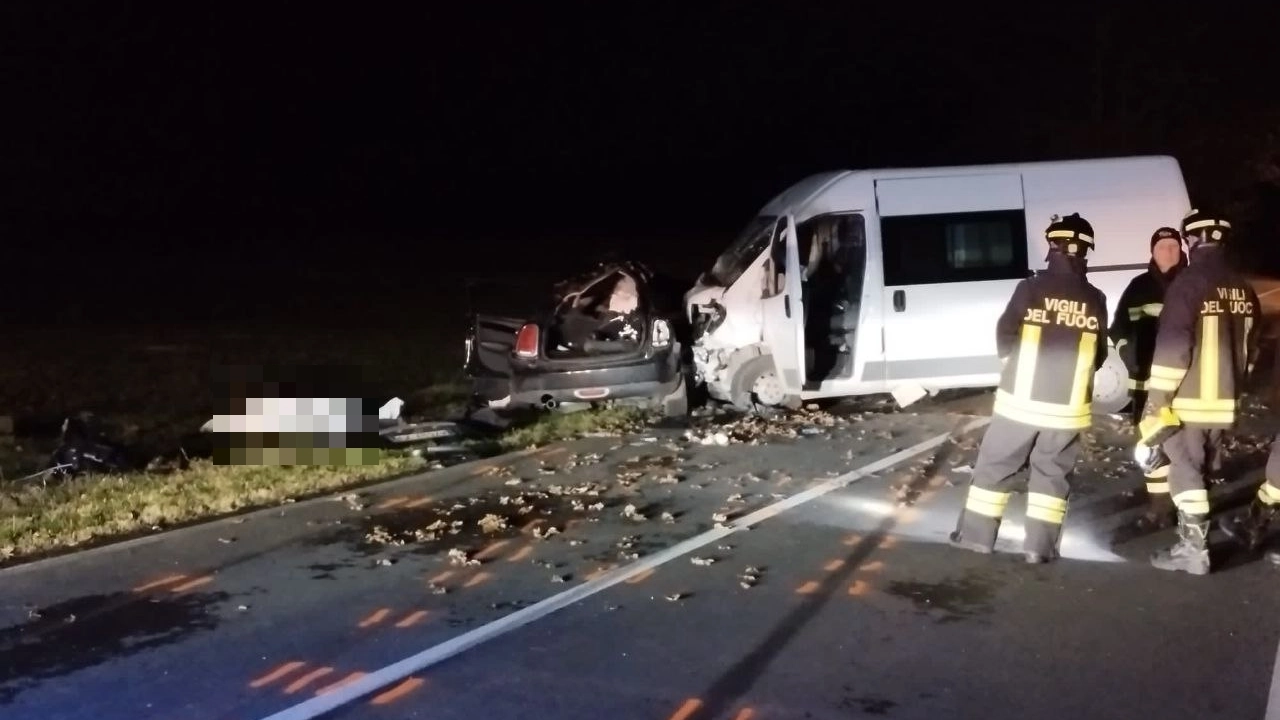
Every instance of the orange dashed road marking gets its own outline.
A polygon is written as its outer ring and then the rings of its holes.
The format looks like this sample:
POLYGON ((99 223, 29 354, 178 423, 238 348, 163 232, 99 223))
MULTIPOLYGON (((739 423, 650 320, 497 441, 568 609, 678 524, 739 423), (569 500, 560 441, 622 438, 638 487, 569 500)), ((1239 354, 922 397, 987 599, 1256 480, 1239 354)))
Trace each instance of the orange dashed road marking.
POLYGON ((866 572, 873 573, 878 572, 884 567, 884 563, 881 561, 874 561, 864 565, 859 568, 859 572, 866 572))
POLYGON ((365 618, 359 623, 359 627, 364 628, 379 623, 390 614, 390 609, 386 608, 382 608, 374 612, 365 618))
POLYGON ((819 583, 815 581, 810 581, 805 583, 795 590, 796 594, 810 594, 816 591, 819 587, 819 583))
POLYGON ((142 592, 179 581, 188 576, 181 574, 174 574, 133 588, 133 592, 142 592))
POLYGON ((524 533, 530 531, 534 528, 546 521, 542 518, 535 518, 524 525, 521 529, 524 533))
POLYGON ((175 593, 183 592, 212 582, 213 576, 210 575, 197 578, 191 580, 171 588, 171 591, 175 593))
POLYGON ((286 662, 270 672, 251 681, 249 685, 252 688, 258 688, 269 684, 280 679, 307 664, 299 661, 286 662))
POLYGON ((465 583, 463 587, 469 588, 483 583, 491 577, 489 573, 483 572, 479 572, 465 583))
POLYGON ((735 716, 734 720, 750 720, 754 715, 754 710, 751 708, 744 708, 735 716))
POLYGON ((327 694, 356 681, 364 677, 367 673, 359 671, 351 673, 346 677, 339 681, 323 687, 316 691, 317 696, 327 694))
POLYGON ((488 546, 474 556, 477 559, 486 559, 494 555, 510 542, 507 540, 498 540, 488 546))
POLYGON ((842 567, 845 563, 845 561, 841 559, 834 559, 830 561, 823 567, 824 571, 831 572, 837 570, 842 567))
POLYGON ((388 509, 404 503, 408 501, 408 498, 404 497, 396 497, 386 500, 374 508, 376 509, 388 509))
POLYGON ((425 496, 409 502, 404 506, 407 508, 414 508, 429 504, 433 499, 429 496, 425 496))
POLYGON ((856 580, 853 585, 849 587, 848 594, 851 596, 860 596, 865 594, 870 588, 869 584, 865 581, 861 580, 856 580))
POLYGON ((890 549, 898 545, 898 541, 897 536, 889 535, 882 540, 879 546, 885 549, 890 549))
POLYGON ((376 696, 371 700, 371 704, 376 705, 384 705, 392 703, 415 690, 424 684, 424 680, 417 678, 408 678, 394 688, 376 696))
POLYGON ((329 667, 322 667, 308 673, 299 678, 285 688, 284 691, 287 694, 292 694, 301 690, 314 681, 333 672, 333 668, 329 667))
POLYGON ((508 558, 508 562, 517 562, 525 558, 532 553, 533 549, 531 545, 526 545, 508 558))
POLYGON ((669 720, 686 720, 692 716, 702 705, 702 701, 695 698, 690 698, 685 701, 670 718, 669 720))
POLYGON ((442 572, 433 577, 428 579, 428 582, 436 584, 443 583, 453 576, 454 572, 450 570, 442 572))
POLYGON ((857 544, 862 539, 860 535, 855 534, 847 536, 843 541, 844 546, 852 546, 857 544))
POLYGON ((649 569, 625 581, 628 584, 637 584, 644 581, 655 573, 655 569, 649 569))
POLYGON ((396 624, 396 628, 407 628, 419 622, 428 615, 427 611, 418 610, 412 613, 396 624))

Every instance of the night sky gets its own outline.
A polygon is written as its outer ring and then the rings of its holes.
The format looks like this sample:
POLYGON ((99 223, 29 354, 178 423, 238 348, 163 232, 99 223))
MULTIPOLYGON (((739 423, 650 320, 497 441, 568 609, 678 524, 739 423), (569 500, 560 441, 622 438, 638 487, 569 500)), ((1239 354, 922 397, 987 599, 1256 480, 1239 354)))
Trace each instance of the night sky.
POLYGON ((1280 148, 1266 133, 1280 130, 1280 65, 1275 48, 1280 11, 1169 4, 1142 11, 1099 5, 849 3, 768 5, 762 3, 680 4, 468 4, 466 11, 427 3, 346 5, 334 10, 316 3, 78 3, 6 2, 0 10, 1 115, 0 216, 12 288, 53 283, 58 298, 112 278, 135 295, 189 284, 207 268, 222 282, 252 285, 285 267, 306 266, 292 277, 298 288, 330 284, 343 273, 453 282, 464 276, 554 267, 612 250, 698 271, 771 195, 808 173, 836 168, 994 162, 1160 152, 1179 156, 1195 197, 1233 203, 1251 216, 1257 239, 1276 229, 1275 184, 1257 165, 1280 148))

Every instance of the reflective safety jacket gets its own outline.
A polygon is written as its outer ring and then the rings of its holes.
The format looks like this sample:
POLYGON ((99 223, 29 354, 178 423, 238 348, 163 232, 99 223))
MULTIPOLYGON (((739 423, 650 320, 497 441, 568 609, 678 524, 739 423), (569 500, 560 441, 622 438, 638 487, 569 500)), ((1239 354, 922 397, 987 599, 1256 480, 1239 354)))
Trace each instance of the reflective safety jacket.
POLYGON ((1190 264, 1168 288, 1160 320, 1148 387, 1147 415, 1170 405, 1185 426, 1205 428, 1228 428, 1234 425, 1240 398, 1248 375, 1257 359, 1261 314, 1260 302, 1255 292, 1245 279, 1229 267, 1220 246, 1203 246, 1193 251, 1190 264))
POLYGON ((1133 391, 1145 390, 1154 354, 1158 320, 1161 313, 1165 294, 1170 283, 1186 265, 1182 261, 1165 273, 1161 272, 1155 262, 1151 261, 1147 271, 1135 277, 1122 293, 1109 330, 1109 338, 1118 350, 1129 371, 1129 388, 1133 391))
POLYGON ((1043 429, 1083 429, 1090 426, 1094 373, 1103 366, 1107 353, 1107 312, 1105 295, 1086 280, 1082 263, 1053 252, 1047 269, 1019 283, 1009 303, 997 324, 997 348, 1004 365, 992 412, 1015 421, 1043 429))

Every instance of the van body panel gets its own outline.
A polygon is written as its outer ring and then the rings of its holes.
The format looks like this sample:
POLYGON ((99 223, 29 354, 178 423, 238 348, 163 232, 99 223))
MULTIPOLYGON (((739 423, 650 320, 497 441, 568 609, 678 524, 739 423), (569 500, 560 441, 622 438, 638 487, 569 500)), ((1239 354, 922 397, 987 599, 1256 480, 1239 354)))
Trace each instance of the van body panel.
MULTIPOLYGON (((865 227, 865 259, 853 345, 844 349, 839 376, 807 376, 801 396, 807 399, 889 392, 909 384, 931 392, 956 387, 992 387, 998 383, 1000 366, 995 354, 995 324, 1019 280, 1047 266, 1047 248, 1043 233, 1053 216, 1080 212, 1095 228, 1096 246, 1089 254, 1089 280, 1107 296, 1109 320, 1126 285, 1149 265, 1149 237, 1159 226, 1176 226, 1191 207, 1178 161, 1166 155, 978 166, 845 170, 810 175, 775 196, 760 210, 760 216, 793 217, 796 224, 839 213, 860 213, 865 227)), ((775 366, 806 369, 806 352, 790 339, 776 349, 763 333, 766 273, 773 271, 764 252, 730 288, 709 287, 701 282, 685 296, 692 314, 717 297, 727 316, 717 329, 694 339, 695 377, 706 384, 710 394, 724 401, 744 358, 775 354, 775 366)), ((799 323, 818 307, 794 308, 790 320, 799 323)), ((1120 400, 1095 397, 1096 411, 1106 412, 1120 400)), ((799 247, 799 264, 804 265, 807 249, 799 247)))

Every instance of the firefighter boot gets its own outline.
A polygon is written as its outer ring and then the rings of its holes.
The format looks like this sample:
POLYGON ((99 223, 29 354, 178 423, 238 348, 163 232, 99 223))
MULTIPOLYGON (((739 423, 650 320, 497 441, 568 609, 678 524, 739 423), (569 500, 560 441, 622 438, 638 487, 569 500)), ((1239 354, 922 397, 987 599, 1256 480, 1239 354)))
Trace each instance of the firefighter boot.
POLYGON ((1266 504, 1254 499, 1243 516, 1222 519, 1219 523, 1219 528, 1233 540, 1243 545, 1251 552, 1257 550, 1261 545, 1266 536, 1268 529, 1280 506, 1266 504))
POLYGON ((1209 530, 1208 515, 1190 515, 1180 511, 1178 515, 1178 542, 1168 549, 1154 553, 1151 559, 1152 566, 1158 569, 1173 571, 1181 571, 1196 575, 1204 575, 1210 573, 1210 562, 1207 538, 1209 530))

